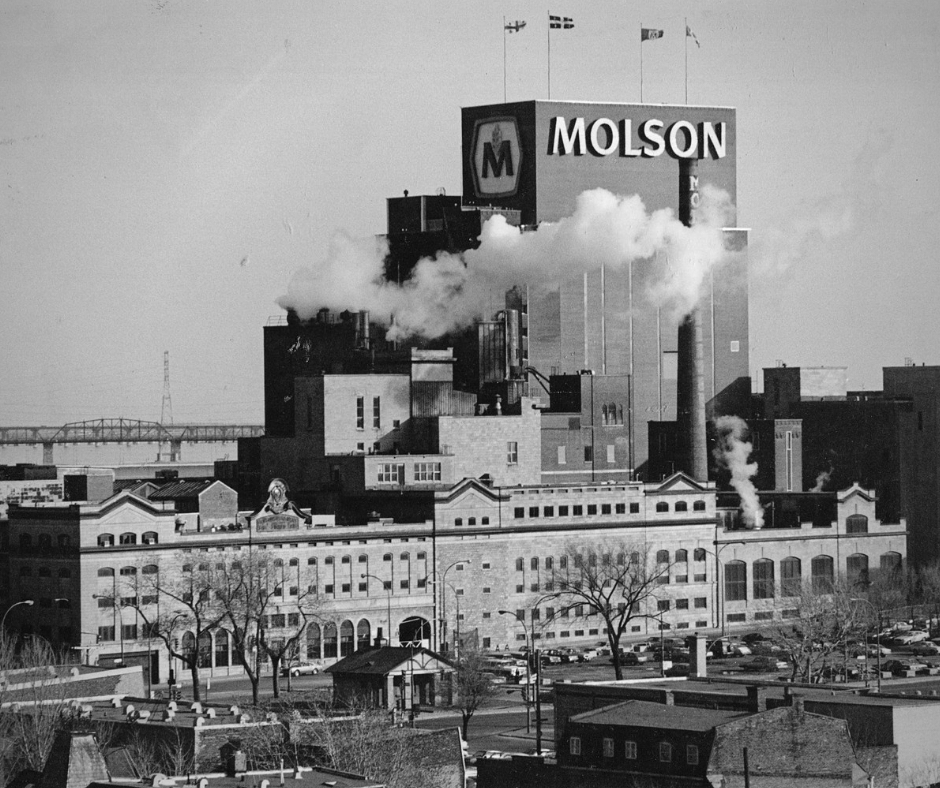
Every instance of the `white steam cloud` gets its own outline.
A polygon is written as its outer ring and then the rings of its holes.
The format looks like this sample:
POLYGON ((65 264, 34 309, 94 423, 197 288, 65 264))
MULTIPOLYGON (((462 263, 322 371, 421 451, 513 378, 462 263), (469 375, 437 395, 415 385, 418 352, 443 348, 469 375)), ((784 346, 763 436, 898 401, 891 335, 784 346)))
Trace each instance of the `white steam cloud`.
POLYGON ((731 484, 741 497, 741 510, 746 526, 750 528, 761 528, 763 524, 763 509, 759 501, 757 491, 751 479, 757 473, 758 467, 757 462, 747 463, 753 444, 744 440, 749 430, 745 420, 735 416, 721 416, 714 421, 718 436, 718 444, 713 452, 716 460, 731 472, 731 484))
POLYGON ((831 466, 828 471, 822 471, 817 475, 815 485, 810 492, 820 492, 824 491, 824 486, 830 481, 832 472, 834 470, 831 466))
POLYGON ((669 208, 648 213, 639 196, 621 197, 600 188, 580 194, 573 215, 524 233, 499 216, 489 219, 483 227, 478 248, 456 255, 444 253, 420 260, 407 281, 400 283, 385 281, 383 261, 389 251, 383 242, 355 240, 340 232, 334 236, 326 258, 317 267, 297 270, 278 305, 295 310, 305 320, 324 307, 334 310, 369 310, 376 321, 389 323, 391 339, 412 335, 436 337, 482 317, 489 291, 528 282, 538 284, 561 281, 585 271, 622 268, 634 261, 652 259, 663 262, 663 268, 647 278, 649 298, 658 305, 684 315, 698 302, 707 275, 726 257, 722 228, 727 225, 732 209, 726 192, 705 185, 692 227, 685 227, 669 208))

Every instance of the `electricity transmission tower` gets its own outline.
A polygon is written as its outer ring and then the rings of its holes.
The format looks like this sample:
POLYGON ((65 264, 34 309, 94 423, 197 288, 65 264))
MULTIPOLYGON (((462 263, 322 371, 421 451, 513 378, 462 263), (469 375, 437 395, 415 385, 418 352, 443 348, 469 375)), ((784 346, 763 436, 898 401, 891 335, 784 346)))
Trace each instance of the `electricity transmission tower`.
MULTIPOLYGON (((172 404, 170 388, 169 365, 169 353, 167 349, 164 353, 164 381, 160 425, 163 427, 173 427, 172 404)), ((179 453, 172 441, 168 441, 168 449, 166 458, 171 461, 179 461, 179 453)), ((161 458, 161 452, 163 445, 161 442, 158 452, 158 462, 161 458)))

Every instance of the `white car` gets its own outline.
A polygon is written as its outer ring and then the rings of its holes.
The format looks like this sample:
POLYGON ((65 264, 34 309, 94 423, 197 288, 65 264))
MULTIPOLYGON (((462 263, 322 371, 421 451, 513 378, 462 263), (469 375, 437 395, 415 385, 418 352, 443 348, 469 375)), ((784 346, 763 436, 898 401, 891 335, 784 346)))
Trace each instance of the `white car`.
POLYGON ((319 673, 321 669, 321 665, 314 663, 302 663, 291 665, 283 671, 285 675, 289 672, 290 676, 295 677, 303 675, 314 675, 319 673))

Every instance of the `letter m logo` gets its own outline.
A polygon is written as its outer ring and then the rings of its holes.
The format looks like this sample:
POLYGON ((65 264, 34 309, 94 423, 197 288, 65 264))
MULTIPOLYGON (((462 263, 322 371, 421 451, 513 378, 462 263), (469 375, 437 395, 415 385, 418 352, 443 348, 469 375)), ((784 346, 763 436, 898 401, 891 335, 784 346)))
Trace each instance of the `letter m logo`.
POLYGON ((513 195, 517 193, 522 154, 517 121, 512 117, 499 117, 479 120, 475 124, 473 140, 470 153, 475 191, 477 197, 486 198, 504 197, 513 195))

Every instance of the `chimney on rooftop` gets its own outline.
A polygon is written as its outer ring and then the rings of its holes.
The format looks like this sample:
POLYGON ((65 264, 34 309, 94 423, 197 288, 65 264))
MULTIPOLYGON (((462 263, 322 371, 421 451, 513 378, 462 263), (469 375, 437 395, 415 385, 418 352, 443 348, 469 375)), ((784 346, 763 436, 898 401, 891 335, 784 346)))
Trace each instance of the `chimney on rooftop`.
POLYGON ((750 713, 755 713, 767 710, 767 687, 752 685, 746 688, 748 697, 747 708, 750 713))
POLYGON ((383 627, 378 627, 376 631, 376 636, 374 642, 374 647, 379 648, 389 645, 387 641, 383 635, 383 627))

